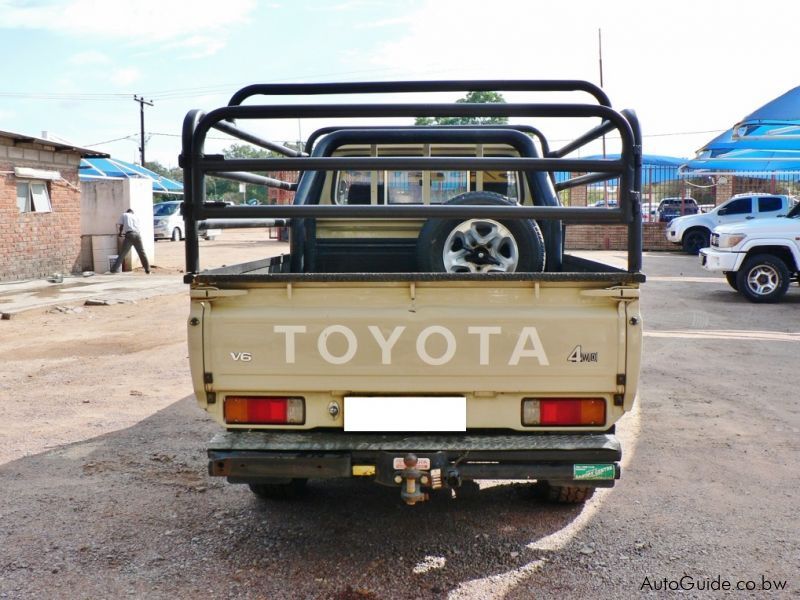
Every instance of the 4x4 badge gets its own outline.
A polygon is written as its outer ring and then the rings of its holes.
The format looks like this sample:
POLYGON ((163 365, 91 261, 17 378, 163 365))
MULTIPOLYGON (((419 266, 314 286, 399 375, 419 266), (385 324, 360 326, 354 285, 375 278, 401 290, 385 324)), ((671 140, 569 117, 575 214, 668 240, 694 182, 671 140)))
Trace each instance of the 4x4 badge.
POLYGON ((577 363, 594 362, 598 362, 598 352, 583 352, 582 345, 577 345, 570 354, 567 358, 567 362, 577 363))

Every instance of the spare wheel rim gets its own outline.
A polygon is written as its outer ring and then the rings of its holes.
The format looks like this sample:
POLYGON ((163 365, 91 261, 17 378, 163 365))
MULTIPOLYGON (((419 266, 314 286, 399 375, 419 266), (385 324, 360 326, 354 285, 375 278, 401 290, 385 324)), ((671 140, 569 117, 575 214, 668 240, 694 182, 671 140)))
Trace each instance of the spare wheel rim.
POLYGON ((471 219, 461 223, 450 232, 443 247, 443 261, 446 273, 460 273, 515 272, 519 259, 519 246, 514 236, 504 224, 490 219, 471 219))

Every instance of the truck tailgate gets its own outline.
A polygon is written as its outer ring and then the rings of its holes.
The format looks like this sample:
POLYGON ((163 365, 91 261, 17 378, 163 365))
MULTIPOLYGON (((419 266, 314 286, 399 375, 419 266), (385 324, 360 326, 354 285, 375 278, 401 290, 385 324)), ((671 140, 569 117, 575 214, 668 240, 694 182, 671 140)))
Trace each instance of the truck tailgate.
POLYGON ((203 373, 205 390, 213 392, 293 391, 384 394, 579 393, 624 393, 626 344, 641 345, 641 327, 631 328, 630 317, 638 317, 638 286, 605 288, 609 284, 517 281, 491 282, 351 282, 268 283, 243 289, 194 288, 190 337, 202 336, 203 353, 194 355, 193 373, 203 373))

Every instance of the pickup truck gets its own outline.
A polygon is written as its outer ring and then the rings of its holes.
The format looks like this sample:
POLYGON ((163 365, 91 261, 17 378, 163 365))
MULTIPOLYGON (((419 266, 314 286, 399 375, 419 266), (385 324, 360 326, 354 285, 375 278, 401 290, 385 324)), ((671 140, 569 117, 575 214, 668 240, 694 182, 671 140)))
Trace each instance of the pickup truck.
POLYGON ((706 270, 724 273, 730 286, 752 302, 759 303, 776 302, 785 295, 792 281, 800 283, 800 203, 783 218, 755 220, 719 226, 712 232, 710 247, 701 250, 701 264, 706 270))
POLYGON ((719 225, 786 215, 796 202, 792 197, 785 195, 747 193, 736 195, 708 212, 678 217, 670 222, 665 231, 665 235, 670 242, 682 245, 683 250, 690 254, 697 254, 701 248, 708 247, 712 230, 719 225))
POLYGON ((209 473, 249 487, 261 499, 298 494, 309 479, 364 477, 397 489, 407 505, 423 501, 435 490, 457 490, 464 480, 528 480, 540 497, 557 502, 584 502, 597 487, 612 487, 620 475, 621 448, 614 425, 633 405, 638 386, 642 332, 638 289, 645 279, 641 271, 641 136, 635 113, 615 111, 602 89, 583 81, 482 81, 254 84, 235 93, 228 105, 206 113, 193 109, 184 120, 181 162, 185 175, 186 277, 192 298, 187 331, 196 402, 222 426, 208 446, 209 473), (289 252, 252 262, 201 271, 197 236, 204 227, 277 225, 289 228, 289 252), (478 90, 540 95, 555 92, 589 95, 585 103, 358 103, 276 104, 274 99, 289 96, 391 95, 456 93, 478 90), (628 226, 628 268, 622 269, 565 253, 564 230, 572 223, 628 226), (205 201, 205 178, 209 175, 294 191, 292 205, 228 206, 205 201), (302 150, 262 139, 247 124, 309 117, 331 123, 313 133, 302 150), (618 181, 619 203, 616 208, 562 207, 557 191, 605 180, 618 181), (204 140, 213 128, 274 152, 272 158, 232 159, 204 152, 204 140), (587 124, 585 134, 554 150, 540 130, 524 119, 545 123, 568 119, 587 124), (620 158, 588 160, 568 156, 608 133, 620 137, 620 158), (386 125, 386 118, 460 117, 469 122, 458 126, 386 125), (519 118, 519 124, 476 124, 477 117, 519 118), (298 170, 298 183, 277 180, 268 174, 298 170), (555 172, 581 173, 556 184, 555 172))

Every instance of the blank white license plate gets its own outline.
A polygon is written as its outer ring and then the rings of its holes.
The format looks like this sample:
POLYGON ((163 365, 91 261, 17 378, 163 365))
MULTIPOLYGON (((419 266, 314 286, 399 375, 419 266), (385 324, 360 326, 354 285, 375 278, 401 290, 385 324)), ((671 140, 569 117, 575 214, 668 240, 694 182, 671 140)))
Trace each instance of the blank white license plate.
POLYGON ((344 401, 344 430, 350 432, 427 432, 466 431, 466 397, 387 397, 345 396, 344 401))

